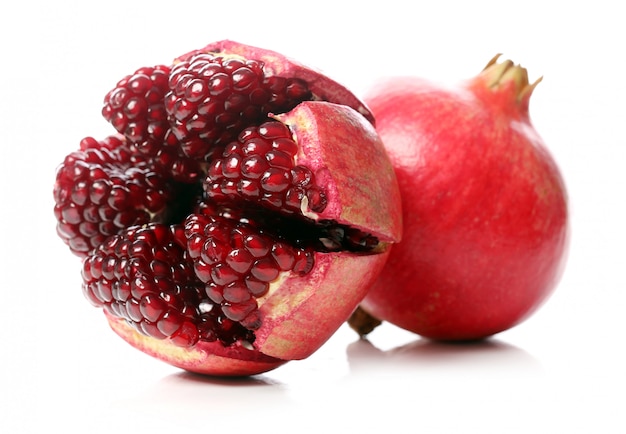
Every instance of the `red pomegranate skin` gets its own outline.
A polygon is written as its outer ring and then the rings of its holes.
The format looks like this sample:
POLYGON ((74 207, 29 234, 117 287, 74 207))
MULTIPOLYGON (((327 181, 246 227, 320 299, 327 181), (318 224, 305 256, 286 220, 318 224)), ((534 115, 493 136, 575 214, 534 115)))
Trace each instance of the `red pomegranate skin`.
POLYGON ((448 87, 414 77, 397 77, 380 81, 365 98, 376 119, 378 131, 392 160, 401 191, 404 227, 402 241, 394 246, 385 268, 361 306, 370 315, 426 337, 439 340, 473 340, 487 337, 510 328, 527 318, 548 298, 558 283, 565 264, 569 234, 567 193, 559 168, 532 124, 529 115, 529 100, 536 83, 528 84, 526 70, 511 63, 493 65, 494 59, 480 75, 455 87, 448 87))

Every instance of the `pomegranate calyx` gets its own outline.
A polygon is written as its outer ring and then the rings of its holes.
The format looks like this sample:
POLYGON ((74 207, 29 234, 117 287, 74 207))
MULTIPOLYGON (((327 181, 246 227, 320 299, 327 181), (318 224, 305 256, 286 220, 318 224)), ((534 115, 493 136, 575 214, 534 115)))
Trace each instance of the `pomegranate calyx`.
POLYGON ((523 103, 527 102, 536 86, 542 81, 543 77, 540 77, 532 83, 529 81, 527 69, 518 64, 508 59, 501 62, 497 62, 501 55, 499 52, 488 63, 478 77, 485 83, 486 87, 495 91, 501 89, 507 89, 511 86, 513 86, 517 103, 523 103))

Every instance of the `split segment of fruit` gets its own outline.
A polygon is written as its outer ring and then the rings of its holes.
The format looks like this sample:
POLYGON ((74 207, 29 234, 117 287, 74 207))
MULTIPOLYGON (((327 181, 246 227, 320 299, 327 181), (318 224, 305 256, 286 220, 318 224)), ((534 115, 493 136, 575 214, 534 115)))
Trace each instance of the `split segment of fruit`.
POLYGON ((214 375, 250 375, 270 370, 290 360, 306 358, 319 348, 352 313, 385 263, 391 244, 399 240, 401 229, 399 191, 391 164, 364 105, 342 85, 277 53, 224 40, 177 58, 172 65, 141 69, 123 80, 106 96, 103 114, 120 134, 104 140, 86 139, 79 150, 67 157, 58 172, 54 191, 59 235, 83 261, 84 294, 95 305, 103 308, 111 327, 130 344, 162 360, 187 370, 214 375))

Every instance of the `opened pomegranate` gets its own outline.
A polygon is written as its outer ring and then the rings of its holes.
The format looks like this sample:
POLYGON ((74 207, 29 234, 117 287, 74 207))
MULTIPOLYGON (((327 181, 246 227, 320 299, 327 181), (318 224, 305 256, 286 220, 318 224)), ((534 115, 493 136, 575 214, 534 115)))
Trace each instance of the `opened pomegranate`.
POLYGON ((204 374, 238 376, 265 372, 291 360, 305 358, 317 350, 352 313, 387 260, 390 244, 399 240, 401 229, 399 192, 394 172, 367 109, 357 98, 337 82, 276 53, 230 41, 221 41, 177 58, 171 65, 141 68, 120 81, 105 97, 102 113, 116 131, 104 140, 84 139, 79 150, 68 155, 58 170, 54 190, 57 231, 73 253, 82 258, 83 293, 94 305, 103 309, 112 329, 135 348, 183 369, 204 374))
POLYGON ((470 340, 484 338, 512 327, 531 315, 555 288, 565 263, 568 234, 568 217, 566 189, 558 167, 529 119, 529 101, 537 82, 530 84, 525 69, 509 61, 499 62, 496 56, 479 75, 454 87, 447 87, 415 77, 399 77, 381 80, 365 99, 375 116, 378 129, 394 165, 402 196, 404 227, 403 241, 394 246, 385 269, 351 320, 353 328, 365 335, 384 320, 428 338, 446 340, 470 340))

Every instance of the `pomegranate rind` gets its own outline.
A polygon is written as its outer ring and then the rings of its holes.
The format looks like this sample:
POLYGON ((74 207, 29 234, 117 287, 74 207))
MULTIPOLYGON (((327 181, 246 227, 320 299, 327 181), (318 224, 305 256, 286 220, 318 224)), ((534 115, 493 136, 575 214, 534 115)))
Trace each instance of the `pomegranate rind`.
POLYGON ((344 252, 328 253, 316 253, 314 269, 306 276, 289 275, 281 282, 280 289, 273 292, 263 301, 260 309, 263 319, 263 325, 256 333, 255 347, 263 354, 281 359, 297 360, 307 358, 321 347, 350 316, 379 274, 387 260, 390 249, 381 253, 373 254, 357 254, 344 252))
POLYGON ((111 315, 104 312, 109 324, 115 333, 132 346, 141 351, 173 366, 199 374, 224 377, 235 377, 256 375, 275 369, 288 361, 267 356, 257 351, 238 346, 225 347, 220 342, 207 342, 201 341, 191 348, 180 347, 167 340, 162 340, 147 336, 138 332, 123 319, 111 315))
POLYGON ((187 59, 195 54, 204 53, 221 53, 225 55, 234 55, 264 62, 265 71, 273 75, 304 80, 316 99, 333 102, 351 107, 365 117, 369 122, 374 123, 374 117, 363 101, 355 95, 347 88, 314 68, 301 63, 277 52, 229 40, 222 40, 211 43, 200 49, 194 50, 176 58, 175 62, 187 59))
POLYGON ((354 227, 376 236, 379 240, 387 242, 398 242, 402 237, 401 197, 394 169, 381 139, 372 125, 362 116, 350 107, 326 102, 302 102, 288 113, 273 116, 288 126, 300 148, 296 163, 308 167, 314 174, 318 184, 325 187, 329 205, 320 213, 312 213, 310 209, 304 211, 316 220, 331 220, 354 227))

